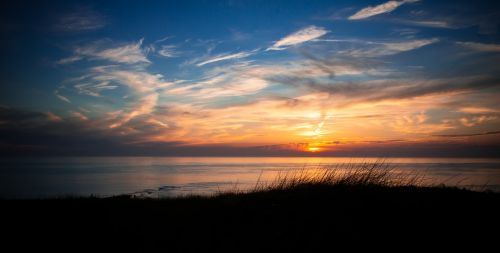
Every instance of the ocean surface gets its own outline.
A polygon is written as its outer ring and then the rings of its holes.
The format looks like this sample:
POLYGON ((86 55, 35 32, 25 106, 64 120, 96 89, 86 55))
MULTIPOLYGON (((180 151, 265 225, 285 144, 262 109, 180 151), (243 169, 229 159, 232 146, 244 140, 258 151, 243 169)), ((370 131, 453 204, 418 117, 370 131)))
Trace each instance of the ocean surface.
MULTIPOLYGON (((237 189, 243 190, 255 187, 257 180, 261 183, 269 182, 278 175, 294 170, 320 167, 341 168, 346 164, 380 162, 380 158, 348 158, 284 157, 62 157, 56 158, 0 158, 0 198, 46 198, 72 196, 87 196, 91 195, 108 196, 123 194, 131 194, 144 197, 154 197, 177 196, 193 194, 212 194, 217 192, 237 189)), ((500 159, 431 158, 388 158, 383 161, 398 170, 416 172, 424 176, 426 183, 463 187, 475 190, 487 190, 500 191, 500 159)))

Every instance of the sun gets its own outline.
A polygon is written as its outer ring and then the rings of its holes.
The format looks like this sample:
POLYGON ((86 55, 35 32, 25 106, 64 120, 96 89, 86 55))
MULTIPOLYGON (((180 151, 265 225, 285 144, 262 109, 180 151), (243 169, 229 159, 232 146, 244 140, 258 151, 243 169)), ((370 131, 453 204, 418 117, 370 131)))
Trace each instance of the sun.
POLYGON ((318 147, 309 147, 308 146, 307 151, 312 152, 316 152, 322 150, 318 147))

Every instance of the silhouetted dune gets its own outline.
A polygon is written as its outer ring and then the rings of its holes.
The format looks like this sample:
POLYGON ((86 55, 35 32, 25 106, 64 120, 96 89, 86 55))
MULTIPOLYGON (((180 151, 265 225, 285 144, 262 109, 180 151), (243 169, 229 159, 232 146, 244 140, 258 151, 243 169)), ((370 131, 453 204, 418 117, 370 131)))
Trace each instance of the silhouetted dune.
POLYGON ((334 251, 346 248, 350 251, 358 249, 398 249, 405 251, 418 248, 428 250, 440 248, 452 249, 468 246, 478 250, 497 245, 500 207, 500 194, 491 192, 478 192, 455 188, 434 186, 434 187, 395 183, 389 179, 388 173, 368 169, 326 179, 317 176, 322 173, 313 174, 302 172, 298 175, 282 177, 267 185, 262 185, 251 191, 222 193, 215 196, 189 196, 178 198, 154 199, 141 199, 130 196, 51 199, 43 200, 3 200, 2 230, 4 245, 14 246, 18 249, 29 248, 72 251, 76 249, 98 250, 107 249, 115 251, 122 250, 142 252, 156 250, 164 252, 259 252, 263 251, 284 252, 313 252, 334 251))

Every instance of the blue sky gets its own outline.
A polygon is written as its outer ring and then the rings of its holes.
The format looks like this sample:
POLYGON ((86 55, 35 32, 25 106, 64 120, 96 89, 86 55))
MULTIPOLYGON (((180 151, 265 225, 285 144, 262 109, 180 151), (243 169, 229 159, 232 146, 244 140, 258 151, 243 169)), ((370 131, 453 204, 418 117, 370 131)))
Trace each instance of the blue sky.
POLYGON ((21 153, 42 150, 47 153, 59 154, 68 141, 78 146, 71 154, 92 154, 93 144, 100 143, 119 154, 176 154, 180 153, 213 154, 205 150, 236 150, 233 155, 299 154, 310 151, 337 154, 368 153, 377 149, 388 153, 410 146, 406 155, 420 154, 430 146, 442 146, 443 154, 454 153, 453 146, 468 150, 469 145, 484 147, 479 153, 499 144, 500 108, 498 104, 500 69, 499 4, 492 1, 448 1, 404 0, 400 1, 102 1, 67 1, 44 3, 24 1, 2 4, 0 22, 1 120, 4 131, 0 143, 3 149, 21 153))

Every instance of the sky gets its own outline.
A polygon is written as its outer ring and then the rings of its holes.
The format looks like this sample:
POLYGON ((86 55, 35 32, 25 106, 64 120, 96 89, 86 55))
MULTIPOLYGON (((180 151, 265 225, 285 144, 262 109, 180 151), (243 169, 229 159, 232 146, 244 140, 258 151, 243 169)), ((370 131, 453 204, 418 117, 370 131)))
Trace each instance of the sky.
POLYGON ((418 0, 384 1, 70 1, 5 1, 0 4, 0 150, 3 155, 147 155, 242 156, 472 156, 500 157, 500 3, 493 1, 442 1, 418 0))

